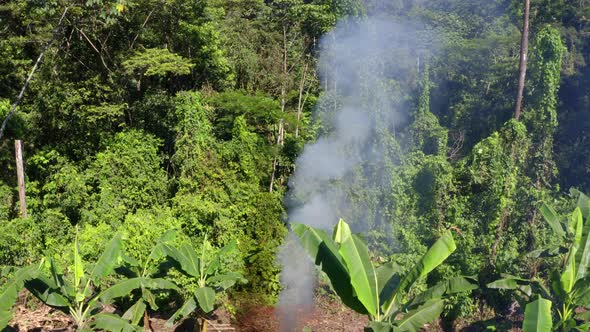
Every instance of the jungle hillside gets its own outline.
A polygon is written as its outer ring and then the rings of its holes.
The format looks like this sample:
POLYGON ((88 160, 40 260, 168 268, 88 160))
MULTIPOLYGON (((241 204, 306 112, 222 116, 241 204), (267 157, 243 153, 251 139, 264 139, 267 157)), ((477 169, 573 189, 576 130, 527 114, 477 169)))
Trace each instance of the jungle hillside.
POLYGON ((590 149, 590 0, 3 0, 0 9, 0 331, 532 331, 590 331, 590 149))

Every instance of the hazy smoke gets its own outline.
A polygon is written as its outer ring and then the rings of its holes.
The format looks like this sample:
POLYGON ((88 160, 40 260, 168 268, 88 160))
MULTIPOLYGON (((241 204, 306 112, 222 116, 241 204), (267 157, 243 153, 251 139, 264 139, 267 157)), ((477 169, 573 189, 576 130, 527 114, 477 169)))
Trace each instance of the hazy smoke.
MULTIPOLYGON (((395 131, 408 121, 408 111, 413 100, 408 100, 409 86, 414 86, 422 57, 425 53, 424 36, 414 27, 406 22, 402 24, 379 18, 370 17, 360 22, 342 22, 336 26, 333 32, 322 38, 319 71, 324 93, 318 103, 316 114, 324 126, 321 137, 314 143, 307 145, 297 161, 296 170, 290 182, 289 222, 298 222, 330 230, 340 217, 353 221, 351 226, 356 230, 365 231, 378 225, 385 226, 382 204, 390 197, 381 197, 390 183, 391 166, 399 156, 398 138, 395 131), (356 197, 356 193, 360 188, 363 193, 375 193, 375 197, 356 197)), ((296 329, 297 310, 312 306, 315 275, 315 267, 293 235, 290 235, 282 249, 279 259, 283 266, 281 281, 285 289, 279 298, 279 312, 283 313, 281 329, 289 332, 296 329)))

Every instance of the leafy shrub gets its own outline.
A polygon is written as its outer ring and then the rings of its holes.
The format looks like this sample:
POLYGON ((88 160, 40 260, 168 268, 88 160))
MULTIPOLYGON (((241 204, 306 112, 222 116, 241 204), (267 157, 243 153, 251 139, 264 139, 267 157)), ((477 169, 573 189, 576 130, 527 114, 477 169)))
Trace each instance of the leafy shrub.
POLYGON ((27 218, 17 218, 0 223, 0 265, 4 265, 23 266, 39 260, 44 248, 44 233, 39 221, 32 216, 27 218))
POLYGON ((123 221, 126 215, 134 212, 138 209, 162 205, 167 197, 168 185, 166 173, 161 167, 158 152, 159 140, 152 136, 136 130, 130 130, 116 135, 114 139, 105 150, 96 155, 86 172, 87 180, 93 187, 88 203, 82 211, 83 220, 95 224, 100 220, 111 222, 123 221))

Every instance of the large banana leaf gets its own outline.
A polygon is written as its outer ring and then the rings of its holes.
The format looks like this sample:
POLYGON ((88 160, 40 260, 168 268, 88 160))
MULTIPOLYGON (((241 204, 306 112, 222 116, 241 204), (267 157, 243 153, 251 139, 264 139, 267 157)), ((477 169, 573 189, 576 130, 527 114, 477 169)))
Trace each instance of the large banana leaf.
POLYGON ((118 316, 113 314, 105 313, 101 313, 96 315, 93 324, 93 330, 102 330, 112 332, 129 332, 140 331, 140 328, 132 325, 129 321, 118 316))
POLYGON ((546 299, 540 298, 526 305, 525 312, 525 317, 523 325, 523 332, 550 332, 553 326, 551 312, 551 308, 552 302, 546 299))
POLYGON ((108 302, 113 299, 128 295, 134 290, 140 288, 142 281, 142 277, 137 277, 135 278, 125 279, 118 282, 112 286, 105 290, 101 292, 98 296, 102 302, 108 302))
POLYGON ((388 322, 384 322, 372 321, 370 322, 369 323, 369 328, 370 326, 372 332, 389 332, 393 331, 395 332, 395 330, 393 330, 393 326, 388 322))
POLYGON ((357 297, 373 318, 379 315, 379 299, 377 285, 377 277, 366 246, 361 239, 352 234, 348 225, 341 219, 334 234, 340 234, 341 244, 339 252, 345 262, 350 278, 351 282, 357 297))
POLYGON ((553 230, 560 238, 563 238, 567 235, 561 223, 560 218, 553 208, 544 203, 540 208, 540 212, 553 230))
POLYGON ((63 292, 66 287, 61 287, 57 286, 55 282, 55 278, 49 278, 43 275, 39 274, 36 278, 29 280, 25 283, 25 287, 36 297, 41 301, 47 305, 58 308, 66 308, 70 305, 70 301, 63 292))
POLYGON ((566 293, 570 293, 575 283, 576 277, 576 254, 581 243, 583 227, 582 214, 580 209, 577 207, 571 217, 571 223, 574 234, 574 241, 569 250, 566 261, 564 269, 560 277, 560 281, 563 289, 566 293))
POLYGON ((138 325, 139 322, 144 315, 147 306, 143 299, 140 299, 133 305, 123 314, 122 318, 127 320, 133 325, 138 325))
POLYGON ((448 279, 444 280, 414 297, 410 303, 409 302, 409 307, 413 307, 415 306, 433 299, 439 299, 445 295, 459 293, 463 292, 467 292, 478 288, 477 280, 471 277, 458 276, 448 279))
POLYGON ((450 256, 451 253, 455 251, 456 247, 451 231, 446 231, 429 249, 421 259, 404 277, 398 286, 388 299, 383 305, 383 311, 386 317, 391 315, 394 303, 398 300, 398 296, 400 296, 405 292, 420 278, 426 275, 439 265, 450 256))
POLYGON ((577 267, 576 265, 577 271, 576 280, 582 279, 589 275, 590 263, 590 215, 584 224, 582 232, 581 244, 580 242, 581 247, 577 250, 576 257, 577 267))
POLYGON ((388 263, 380 266, 375 269, 377 277, 378 293, 379 293, 380 303, 384 303, 387 299, 392 293, 398 285, 400 281, 400 275, 402 271, 401 267, 394 263, 388 263))
POLYGON ((113 299, 125 296, 129 294, 134 290, 142 287, 149 289, 168 289, 179 290, 177 286, 173 283, 167 280, 160 278, 137 277, 135 278, 125 279, 117 283, 100 293, 99 297, 103 302, 107 302, 113 299))
POLYGON ((227 273, 215 275, 207 279, 207 284, 219 287, 223 290, 225 290, 231 287, 238 282, 245 283, 248 281, 239 273, 235 272, 227 272, 227 273))
POLYGON ((202 309, 204 313, 208 313, 213 311, 215 302, 215 291, 210 287, 201 287, 196 290, 195 295, 200 308, 202 309))
POLYGON ((587 196, 583 193, 579 191, 576 192, 579 194, 578 199, 577 206, 581 209, 582 213, 586 218, 590 217, 590 197, 587 196))
POLYGON ((196 278, 201 278, 200 264, 200 260, 195 251, 188 245, 183 245, 180 250, 168 244, 162 244, 162 248, 167 255, 179 264, 182 270, 186 273, 196 278))
POLYGON ((38 273, 38 266, 27 266, 16 271, 15 275, 3 286, 0 292, 0 330, 4 329, 12 318, 12 308, 16 302, 18 294, 23 287, 26 281, 36 277, 38 273))
POLYGON ((573 303, 579 306, 590 307, 590 277, 586 277, 577 281, 573 289, 571 296, 573 303))
POLYGON ((188 315, 193 312, 197 309, 197 303, 195 299, 195 297, 190 297, 183 305, 183 306, 176 311, 165 324, 168 327, 172 326, 178 320, 188 315))
POLYGON ((356 296, 352 287, 348 270, 338 251, 336 244, 325 231, 313 228, 307 225, 294 223, 291 224, 293 232, 299 237, 302 246, 314 260, 316 265, 319 265, 329 278, 335 291, 345 305, 362 314, 367 314, 368 312, 356 296))
POLYGON ((489 288, 496 289, 519 290, 526 295, 529 296, 532 294, 531 280, 518 277, 510 275, 504 275, 504 278, 496 280, 487 284, 486 287, 489 288))
POLYGON ((94 282, 95 285, 99 285, 100 281, 113 272, 115 268, 119 265, 122 259, 121 254, 122 244, 123 246, 121 235, 117 233, 110 241, 105 248, 95 265, 90 275, 90 279, 94 282))
POLYGON ((405 314, 403 318, 395 324, 399 331, 410 332, 415 332, 419 331, 426 324, 432 322, 438 318, 444 309, 444 301, 440 299, 435 299, 427 302, 423 305, 405 314))

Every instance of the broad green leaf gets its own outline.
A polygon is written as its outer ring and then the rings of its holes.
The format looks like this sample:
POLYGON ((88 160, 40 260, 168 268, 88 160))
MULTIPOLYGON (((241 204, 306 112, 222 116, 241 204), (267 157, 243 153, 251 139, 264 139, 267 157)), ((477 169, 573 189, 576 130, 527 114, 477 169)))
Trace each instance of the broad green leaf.
POLYGON ((544 203, 543 203, 540 209, 540 211, 543 216, 553 230, 559 237, 564 238, 566 234, 561 223, 560 218, 557 213, 553 209, 553 208, 544 203))
POLYGON ((552 329, 553 323, 552 325, 551 306, 552 305, 551 301, 538 297, 540 298, 526 305, 525 312, 525 316, 523 324, 523 332, 550 332, 552 329))
POLYGON ((201 264, 202 264, 201 260, 199 256, 193 247, 187 244, 183 244, 180 248, 180 252, 182 253, 185 258, 185 266, 187 267, 187 271, 196 271, 196 274, 192 275, 198 278, 202 277, 201 264))
POLYGON ((132 291, 141 287, 143 278, 138 277, 136 278, 125 279, 118 282, 112 286, 105 290, 101 292, 98 296, 102 302, 108 302, 113 299, 125 296, 131 293, 132 291))
POLYGON ((370 259, 367 247, 360 239, 352 234, 348 225, 341 220, 337 227, 342 229, 336 233, 341 233, 341 237, 342 241, 340 247, 339 252, 345 263, 350 276, 351 283, 358 299, 365 307, 371 316, 376 317, 379 313, 379 300, 377 287, 376 274, 372 263, 370 259))
POLYGON ((383 305, 385 316, 389 316, 397 297, 402 295, 405 292, 421 277, 425 276, 449 257, 452 252, 457 248, 450 230, 444 233, 429 249, 417 264, 409 270, 389 299, 383 305))
POLYGON ((400 280, 401 268, 396 264, 392 262, 377 267, 375 271, 377 276, 378 294, 379 292, 380 303, 384 303, 391 295, 399 283, 400 280))
POLYGON ((146 309, 146 305, 142 298, 140 299, 123 314, 122 318, 127 320, 131 322, 132 325, 138 325, 139 322, 144 315, 144 313, 146 309))
POLYGON ((12 318, 12 308, 16 302, 18 294, 23 287, 26 281, 30 279, 35 278, 38 273, 38 269, 37 266, 29 266, 17 270, 14 276, 4 285, 0 291, 0 330, 4 329, 12 318))
POLYGON ((579 207, 584 217, 589 218, 590 218, 590 197, 586 196, 583 192, 578 191, 579 195, 577 203, 577 207, 579 207))
POLYGON ((567 248, 562 245, 558 245, 547 248, 545 248, 534 250, 528 253, 527 256, 531 258, 537 258, 541 257, 544 258, 551 257, 555 257, 557 256, 568 252, 568 248, 567 248))
POLYGON ((166 279, 162 278, 149 278, 145 277, 143 278, 142 279, 142 287, 154 290, 158 290, 159 289, 161 290, 166 289, 180 291, 180 290, 177 285, 170 281, 166 279))
POLYGON ((138 331, 139 329, 132 325, 129 321, 118 316, 113 314, 105 313, 101 313, 96 315, 93 324, 93 330, 102 330, 112 332, 129 332, 138 331))
POLYGON ((176 321, 188 315, 196 310, 197 306, 197 305, 196 301, 194 297, 192 297, 186 301, 181 308, 178 309, 170 318, 166 323, 165 325, 168 327, 173 326, 176 321))
POLYGON ((186 273, 196 278, 200 278, 199 259, 194 251, 191 247, 187 245, 183 245, 180 250, 175 247, 168 244, 162 244, 162 248, 167 255, 179 264, 181 269, 186 273))
POLYGON ((107 302, 113 299, 125 296, 129 294, 134 290, 143 287, 149 289, 168 289, 179 290, 177 286, 173 283, 167 280, 160 278, 153 278, 138 277, 134 278, 126 279, 120 281, 99 294, 99 298, 104 302, 107 302))
POLYGON ((572 297, 573 303, 579 306, 590 307, 590 277, 586 277, 577 281, 572 292, 572 297))
POLYGON ((521 278, 509 275, 505 275, 504 278, 496 280, 486 285, 487 288, 499 289, 518 290, 522 291, 525 295, 530 296, 532 292, 532 287, 530 286, 531 280, 521 278))
POLYGON ((433 299, 437 299, 441 298, 445 295, 459 293, 463 292, 467 292, 478 288, 477 282, 474 278, 461 276, 457 276, 446 280, 441 281, 434 286, 428 289, 414 297, 409 306, 412 307, 428 301, 433 299))
POLYGON ((45 304, 53 307, 64 308, 68 307, 70 303, 69 299, 67 298, 68 294, 62 294, 63 288, 58 287, 54 284, 53 280, 45 276, 40 274, 35 278, 26 282, 25 287, 36 297, 45 304))
POLYGON ((213 311, 215 302, 215 292, 212 288, 208 287, 200 287, 195 291, 195 296, 201 309, 206 313, 213 311))
POLYGON ((466 292, 479 288, 477 279, 474 278, 474 277, 459 276, 448 279, 448 286, 447 290, 445 294, 453 294, 457 293, 466 292))
POLYGON ((405 314, 403 318, 394 324, 399 328, 400 331, 412 332, 416 332, 420 330, 425 324, 430 323, 437 319, 440 315, 444 309, 444 301, 440 299, 436 299, 427 302, 423 305, 405 314))
POLYGON ((576 255, 577 273, 576 280, 582 279, 589 275, 590 265, 590 217, 588 217, 586 222, 583 227, 582 234, 581 243, 581 247, 577 251, 576 255))
POLYGON ((369 328, 370 327, 372 332, 390 332, 392 331, 392 327, 390 323, 386 322, 371 321, 369 324, 369 328))
POLYGON ((127 263, 128 264, 133 267, 140 267, 141 265, 141 263, 136 259, 124 253, 122 253, 121 257, 123 262, 127 263))
POLYGON ((344 304, 354 310, 362 314, 368 314, 365 308, 355 295, 350 280, 349 273, 339 253, 336 245, 330 237, 325 231, 301 224, 294 224, 291 225, 293 231, 299 238, 302 246, 314 260, 316 265, 319 265, 329 278, 334 289, 344 304))
POLYGON ((158 243, 168 243, 173 242, 178 234, 178 230, 174 229, 172 229, 167 231, 158 239, 158 243))
POLYGON ((578 313, 574 316, 575 318, 575 319, 583 321, 590 321, 590 311, 584 311, 586 312, 582 312, 578 313))
POLYGON ((9 323, 12 319, 13 315, 12 309, 8 310, 6 310, 0 309, 0 329, 2 329, 3 330, 9 323))
POLYGON ((70 304, 67 298, 61 294, 57 292, 49 292, 45 298, 45 301, 42 301, 46 304, 53 307, 66 307, 70 304))
POLYGON ((489 283, 485 286, 488 288, 497 289, 507 289, 511 290, 518 289, 519 284, 518 283, 516 279, 512 278, 502 278, 504 279, 499 279, 489 283))
POLYGON ((576 254, 581 242, 583 222, 582 221, 582 214, 580 209, 576 208, 571 218, 571 224, 573 228, 574 232, 574 241, 568 253, 564 269, 561 275, 560 280, 563 289, 566 293, 570 293, 574 285, 576 278, 576 254))
POLYGON ((121 235, 117 233, 114 236, 107 245, 96 263, 90 275, 91 280, 96 284, 94 285, 99 285, 101 280, 113 272, 116 267, 120 264, 121 256, 121 250, 123 245, 121 235))
POLYGON ((149 305, 152 310, 158 310, 158 307, 156 303, 156 298, 154 294, 148 289, 143 289, 142 292, 142 299, 149 305))
POLYGON ((149 258, 151 260, 157 261, 166 255, 166 253, 162 245, 165 244, 171 244, 174 240, 178 234, 178 230, 174 229, 166 231, 157 241, 157 244, 153 247, 150 253, 149 258))
POLYGON ((560 279, 561 277, 560 273, 556 270, 552 270, 550 275, 551 287, 552 290, 555 295, 559 300, 563 301, 567 298, 567 293, 564 289, 560 279))
POLYGON ((216 275, 207 279, 207 285, 216 285, 220 287, 224 290, 228 289, 234 285, 238 282, 244 283, 248 281, 239 273, 235 272, 230 272, 222 274, 216 275))

